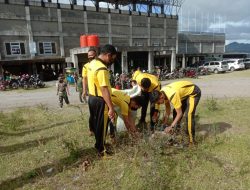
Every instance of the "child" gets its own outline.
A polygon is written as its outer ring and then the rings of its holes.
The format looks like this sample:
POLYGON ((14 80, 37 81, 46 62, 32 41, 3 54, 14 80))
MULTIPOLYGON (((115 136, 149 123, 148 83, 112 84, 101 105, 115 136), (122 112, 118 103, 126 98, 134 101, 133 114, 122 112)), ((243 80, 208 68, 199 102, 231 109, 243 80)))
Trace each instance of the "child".
POLYGON ((62 76, 60 77, 59 78, 59 79, 57 87, 57 95, 59 95, 59 105, 62 109, 63 105, 63 99, 64 99, 66 104, 69 104, 68 95, 70 95, 69 92, 68 85, 65 81, 64 79, 66 79, 62 76))

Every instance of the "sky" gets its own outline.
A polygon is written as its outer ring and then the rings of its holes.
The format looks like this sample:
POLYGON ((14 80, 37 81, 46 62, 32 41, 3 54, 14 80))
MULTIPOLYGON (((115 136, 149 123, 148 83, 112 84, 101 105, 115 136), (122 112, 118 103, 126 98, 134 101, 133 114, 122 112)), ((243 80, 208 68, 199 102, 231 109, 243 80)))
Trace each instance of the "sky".
POLYGON ((179 13, 179 30, 185 31, 210 32, 221 32, 226 33, 226 44, 233 42, 246 43, 250 43, 250 10, 249 12, 250 4, 250 0, 185 0, 179 13))

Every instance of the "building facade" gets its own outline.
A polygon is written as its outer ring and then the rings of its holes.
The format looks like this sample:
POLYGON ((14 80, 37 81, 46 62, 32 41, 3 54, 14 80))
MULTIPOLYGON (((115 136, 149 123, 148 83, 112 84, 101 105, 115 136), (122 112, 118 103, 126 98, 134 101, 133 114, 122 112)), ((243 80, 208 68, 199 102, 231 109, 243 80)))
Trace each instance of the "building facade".
MULTIPOLYGON (((113 69, 117 72, 127 72, 132 69, 139 68, 152 71, 155 65, 166 66, 172 70, 176 68, 176 56, 187 64, 187 57, 192 57, 197 54, 202 55, 210 44, 218 38, 208 37, 207 42, 203 42, 203 36, 195 36, 191 34, 178 34, 178 16, 169 15, 162 13, 157 14, 150 12, 145 13, 137 11, 91 7, 73 4, 71 5, 39 1, 7 0, 0 0, 0 67, 14 74, 18 75, 24 73, 34 74, 38 73, 45 78, 51 78, 52 72, 57 74, 62 73, 67 64, 66 62, 70 63, 80 70, 83 64, 87 62, 86 53, 89 48, 80 48, 80 41, 79 39, 81 34, 95 34, 99 36, 101 46, 108 43, 114 45, 118 51, 118 62, 113 69)), ((211 49, 216 51, 224 49, 215 44, 211 49)), ((223 46, 223 42, 219 45, 223 46)))

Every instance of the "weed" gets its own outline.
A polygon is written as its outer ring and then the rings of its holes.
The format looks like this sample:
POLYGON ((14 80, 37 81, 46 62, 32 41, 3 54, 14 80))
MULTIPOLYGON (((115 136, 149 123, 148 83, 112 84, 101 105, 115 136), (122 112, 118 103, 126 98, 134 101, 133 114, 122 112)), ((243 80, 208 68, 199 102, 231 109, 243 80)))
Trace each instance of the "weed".
POLYGON ((37 104, 37 109, 41 110, 42 111, 48 111, 49 109, 47 105, 45 104, 39 104, 38 106, 37 104))
POLYGON ((207 109, 212 112, 213 111, 219 110, 218 109, 218 102, 216 98, 212 97, 211 98, 207 98, 206 103, 207 109))
POLYGON ((33 170, 29 172, 25 175, 25 178, 30 179, 31 179, 37 176, 38 175, 36 171, 33 170))
POLYGON ((63 140, 63 147, 68 151, 70 155, 68 159, 68 161, 73 161, 80 157, 80 153, 78 149, 79 142, 75 140, 67 141, 68 140, 63 140))
POLYGON ((25 121, 23 118, 22 112, 19 110, 16 111, 9 114, 5 114, 1 112, 0 113, 0 125, 2 125, 5 129, 10 130, 15 130, 26 122, 25 121))

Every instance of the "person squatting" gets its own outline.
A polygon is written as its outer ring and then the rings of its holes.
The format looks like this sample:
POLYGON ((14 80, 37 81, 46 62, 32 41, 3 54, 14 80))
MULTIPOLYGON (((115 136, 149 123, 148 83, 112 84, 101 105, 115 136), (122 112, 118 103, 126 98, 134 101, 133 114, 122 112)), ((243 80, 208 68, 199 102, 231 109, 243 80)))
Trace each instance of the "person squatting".
POLYGON ((159 104, 165 104, 166 112, 163 124, 168 127, 164 130, 166 133, 170 133, 175 128, 180 126, 180 122, 185 112, 186 114, 187 125, 186 130, 189 137, 189 143, 191 144, 195 142, 195 120, 194 115, 201 96, 201 92, 200 88, 191 82, 185 81, 174 82, 161 88, 161 85, 157 77, 151 74, 137 71, 132 75, 133 88, 128 90, 122 90, 112 89, 109 78, 110 74, 108 69, 115 61, 117 54, 117 52, 114 46, 108 44, 100 48, 100 54, 97 56, 96 50, 90 49, 88 53, 89 62, 84 65, 82 74, 83 96, 89 95, 88 102, 89 110, 90 114, 89 119, 89 129, 95 138, 95 147, 100 157, 105 157, 111 153, 106 148, 106 138, 109 122, 111 127, 110 131, 112 136, 115 134, 116 118, 117 114, 122 119, 126 128, 131 135, 136 138, 141 137, 135 124, 136 114, 131 114, 142 106, 141 117, 139 123, 145 123, 148 104, 150 100, 151 105, 150 116, 150 125, 151 133, 154 133, 155 129, 154 127, 158 117, 159 111, 159 104), (171 104, 173 107, 173 121, 169 126, 169 118, 171 111, 171 104))

